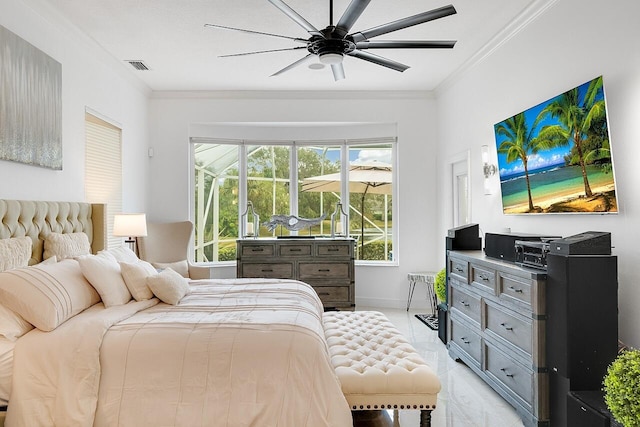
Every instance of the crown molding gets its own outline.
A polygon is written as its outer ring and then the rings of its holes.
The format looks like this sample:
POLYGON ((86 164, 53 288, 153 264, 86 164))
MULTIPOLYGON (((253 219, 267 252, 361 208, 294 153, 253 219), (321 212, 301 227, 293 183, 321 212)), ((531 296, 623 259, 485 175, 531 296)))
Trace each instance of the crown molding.
POLYGON ((555 4, 559 0, 535 0, 528 6, 512 21, 504 27, 489 40, 484 46, 437 86, 434 90, 436 97, 441 93, 454 85, 475 67, 493 54, 497 50, 522 31, 555 4))
POLYGON ((273 91, 265 90, 261 91, 257 90, 235 91, 153 91, 151 94, 151 99, 232 99, 236 100, 241 99, 275 99, 338 100, 342 99, 357 100, 414 100, 435 99, 433 91, 310 91, 273 91))

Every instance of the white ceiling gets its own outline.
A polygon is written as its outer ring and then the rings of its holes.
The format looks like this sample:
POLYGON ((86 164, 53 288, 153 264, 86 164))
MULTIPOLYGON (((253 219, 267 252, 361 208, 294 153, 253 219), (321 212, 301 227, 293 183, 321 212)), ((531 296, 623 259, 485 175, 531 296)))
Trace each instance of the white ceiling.
MULTIPOLYGON (((454 49, 428 49, 376 50, 372 52, 412 67, 402 73, 352 57, 345 57, 344 64, 346 79, 335 83, 330 67, 314 71, 305 64, 273 78, 269 76, 307 54, 305 49, 219 59, 219 55, 301 46, 295 42, 279 38, 205 27, 205 22, 307 39, 309 35, 297 24, 266 0, 44 0, 99 44, 153 90, 416 90, 425 91, 432 90, 475 58, 517 30, 515 23, 526 23, 542 0, 402 0, 372 1, 351 30, 359 31, 450 4, 456 8, 456 14, 378 37, 374 40, 458 40, 454 49), (136 71, 124 60, 143 60, 150 71, 136 71)), ((329 0, 285 0, 288 5, 320 30, 329 24, 329 0)), ((334 0, 334 24, 338 21, 350 0, 334 0)))

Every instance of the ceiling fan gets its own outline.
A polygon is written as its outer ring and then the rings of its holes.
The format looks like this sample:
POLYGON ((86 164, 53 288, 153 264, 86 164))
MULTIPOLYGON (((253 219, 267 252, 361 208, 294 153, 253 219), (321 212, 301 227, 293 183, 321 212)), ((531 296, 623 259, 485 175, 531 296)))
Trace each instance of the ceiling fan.
POLYGON ((370 49, 418 49, 453 48, 456 42, 451 40, 437 41, 398 40, 371 41, 371 38, 448 16, 456 13, 455 7, 450 5, 428 11, 381 25, 362 31, 350 33, 352 27, 372 0, 352 0, 337 24, 333 26, 333 0, 330 0, 330 24, 324 29, 320 31, 289 6, 283 0, 267 0, 303 28, 310 34, 310 38, 306 39, 213 24, 205 24, 205 26, 288 39, 303 44, 290 48, 266 50, 224 55, 219 57, 240 56, 300 49, 306 49, 309 54, 271 75, 279 75, 317 56, 322 64, 330 65, 336 82, 345 78, 343 60, 346 55, 374 63, 401 72, 405 71, 409 66, 366 51, 370 49))

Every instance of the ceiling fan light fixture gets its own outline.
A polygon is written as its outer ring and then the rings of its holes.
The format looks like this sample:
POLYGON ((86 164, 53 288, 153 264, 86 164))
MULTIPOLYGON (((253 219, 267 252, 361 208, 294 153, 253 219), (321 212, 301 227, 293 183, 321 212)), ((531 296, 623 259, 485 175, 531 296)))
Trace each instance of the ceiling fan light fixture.
POLYGON ((344 56, 342 53, 331 52, 327 52, 329 53, 320 54, 319 59, 320 62, 326 65, 333 65, 342 63, 344 56))

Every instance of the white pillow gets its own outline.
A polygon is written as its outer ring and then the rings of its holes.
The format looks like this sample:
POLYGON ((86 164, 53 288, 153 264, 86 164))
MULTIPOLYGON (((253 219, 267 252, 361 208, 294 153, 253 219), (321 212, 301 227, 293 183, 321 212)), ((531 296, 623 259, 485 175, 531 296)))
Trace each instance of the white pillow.
POLYGON ((147 277, 147 284, 152 291, 159 299, 168 304, 175 305, 189 292, 189 288, 188 281, 181 275, 170 268, 166 268, 165 270, 155 275, 147 277))
POLYGON ((145 261, 139 261, 134 263, 120 262, 121 273, 125 283, 133 298, 137 301, 147 300, 153 298, 153 293, 146 283, 147 277, 157 274, 156 269, 149 263, 145 261))
POLYGON ((83 275, 96 290, 99 294, 105 306, 108 307, 125 304, 130 301, 132 297, 122 277, 120 267, 114 256, 103 250, 99 255, 88 255, 76 258, 79 263, 83 275))
POLYGON ((166 263, 158 262, 153 262, 152 265, 159 270, 163 270, 169 268, 180 274, 182 277, 189 278, 188 264, 187 260, 182 260, 184 261, 179 261, 166 263))
POLYGON ((72 259, 68 259, 51 265, 39 265, 17 269, 6 272, 0 273, 0 300, 8 309, 12 310, 24 318, 27 322, 44 331, 51 331, 68 319, 89 307, 100 301, 100 296, 83 275, 78 262, 72 259))
POLYGON ((47 265, 54 264, 58 262, 57 258, 58 257, 54 255, 50 257, 46 259, 45 259, 36 265, 47 265))
MULTIPOLYGON (((138 256, 129 248, 125 246, 120 246, 106 251, 113 255, 118 262, 122 262, 133 263, 139 261, 138 256)), ((104 251, 100 251, 99 253, 104 251)))
POLYGON ((24 236, 26 237, 20 237, 4 239, 0 239, 0 272, 16 268, 27 267, 32 253, 32 245, 33 243, 30 237, 24 236))
POLYGON ((88 237, 85 233, 80 232, 78 233, 68 233, 64 234, 58 233, 51 233, 47 235, 44 241, 44 251, 43 258, 46 259, 55 255, 59 261, 68 258, 73 258, 91 253, 91 249, 88 237))
POLYGON ((0 335, 9 340, 14 341, 34 328, 30 323, 25 320, 20 315, 0 304, 0 335))

